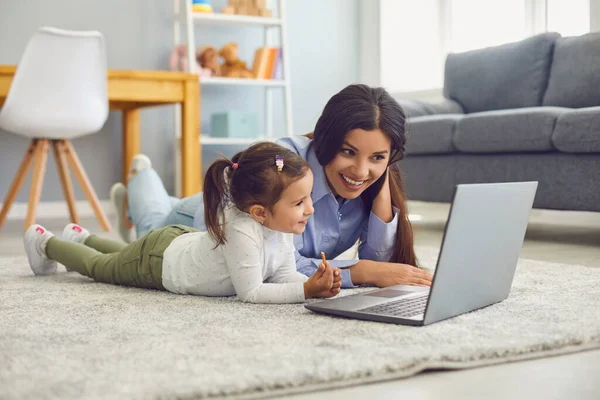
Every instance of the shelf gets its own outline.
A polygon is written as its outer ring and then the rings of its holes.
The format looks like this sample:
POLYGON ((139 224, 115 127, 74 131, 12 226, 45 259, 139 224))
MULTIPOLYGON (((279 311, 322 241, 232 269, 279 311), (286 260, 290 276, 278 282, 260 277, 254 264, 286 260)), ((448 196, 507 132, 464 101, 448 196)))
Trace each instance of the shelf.
POLYGON ((275 87, 285 87, 287 83, 285 80, 275 80, 257 79, 235 78, 211 77, 204 77, 199 79, 201 85, 213 85, 236 86, 252 86, 275 87))
POLYGON ((238 138, 230 137, 224 138, 216 137, 212 137, 205 135, 201 135, 200 140, 201 145, 233 145, 240 144, 247 145, 255 143, 261 141, 272 141, 275 139, 268 139, 264 137, 250 138, 238 138))
POLYGON ((251 25, 268 27, 271 26, 281 26, 281 19, 270 17, 264 17, 240 15, 235 15, 216 13, 197 13, 192 12, 191 14, 192 20, 214 25, 251 25))

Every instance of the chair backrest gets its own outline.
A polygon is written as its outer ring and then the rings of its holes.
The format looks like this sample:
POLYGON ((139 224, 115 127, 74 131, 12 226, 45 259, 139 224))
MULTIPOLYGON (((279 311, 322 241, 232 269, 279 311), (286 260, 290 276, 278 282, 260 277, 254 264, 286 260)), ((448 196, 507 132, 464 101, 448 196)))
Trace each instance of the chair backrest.
POLYGON ((67 139, 97 132, 102 128, 108 116, 106 52, 103 35, 96 31, 70 31, 47 27, 41 27, 29 41, 17 69, 5 103, 0 113, 0 128, 23 136, 42 138, 67 139))

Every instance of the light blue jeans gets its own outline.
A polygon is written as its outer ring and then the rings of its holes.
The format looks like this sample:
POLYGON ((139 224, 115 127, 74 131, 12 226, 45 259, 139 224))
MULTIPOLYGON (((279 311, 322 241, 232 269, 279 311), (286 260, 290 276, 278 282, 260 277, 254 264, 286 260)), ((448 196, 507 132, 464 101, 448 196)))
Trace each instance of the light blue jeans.
POLYGON ((194 221, 194 217, 201 206, 203 209, 203 197, 201 192, 195 195, 181 199, 169 196, 160 178, 154 169, 150 168, 141 171, 131 178, 127 186, 129 216, 135 227, 138 239, 151 230, 171 225, 183 225, 206 231, 203 219, 203 213, 199 212, 199 218, 203 221, 194 221))

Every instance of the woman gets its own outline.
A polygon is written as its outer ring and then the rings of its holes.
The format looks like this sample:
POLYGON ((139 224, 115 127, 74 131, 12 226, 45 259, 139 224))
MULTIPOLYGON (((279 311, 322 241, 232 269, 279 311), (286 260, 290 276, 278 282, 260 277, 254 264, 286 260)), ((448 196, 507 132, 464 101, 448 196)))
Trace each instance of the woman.
MULTIPOLYGON (((277 141, 299 154, 307 161, 314 174, 314 186, 311 195, 315 211, 303 234, 295 236, 297 270, 311 276, 320 264, 320 251, 324 252, 332 259, 352 247, 360 237, 359 260, 331 260, 331 265, 342 269, 342 287, 368 284, 383 287, 399 284, 431 286, 431 275, 417 267, 412 231, 397 161, 403 158, 405 149, 405 115, 399 104, 382 88, 374 88, 364 85, 350 85, 335 95, 328 101, 317 123, 313 134, 291 138, 287 137, 277 141)), ((181 200, 170 200, 155 172, 148 167, 139 172, 130 182, 128 189, 131 217, 139 232, 176 222, 191 225, 198 229, 204 229, 202 194, 181 200), (143 205, 144 201, 160 204, 162 211, 157 213, 158 207, 143 205), (193 207, 197 207, 193 220, 191 216, 193 207)), ((112 190, 118 206, 123 204, 124 190, 112 190)))

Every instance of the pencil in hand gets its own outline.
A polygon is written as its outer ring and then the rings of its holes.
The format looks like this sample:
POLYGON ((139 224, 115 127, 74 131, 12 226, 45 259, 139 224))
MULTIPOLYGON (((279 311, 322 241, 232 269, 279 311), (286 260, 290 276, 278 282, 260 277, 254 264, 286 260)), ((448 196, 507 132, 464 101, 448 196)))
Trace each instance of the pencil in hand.
POLYGON ((327 262, 326 260, 325 253, 323 252, 321 252, 322 261, 325 266, 327 262))

